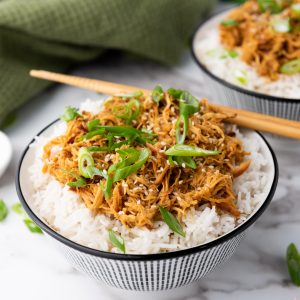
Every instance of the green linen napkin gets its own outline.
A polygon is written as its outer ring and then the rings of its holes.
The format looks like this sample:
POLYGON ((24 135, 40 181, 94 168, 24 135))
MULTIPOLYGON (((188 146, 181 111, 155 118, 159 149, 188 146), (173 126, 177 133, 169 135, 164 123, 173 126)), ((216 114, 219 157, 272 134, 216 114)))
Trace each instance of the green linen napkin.
POLYGON ((108 49, 117 49, 136 54, 167 64, 176 63, 182 52, 187 46, 189 37, 200 18, 208 13, 215 1, 197 0, 25 0, 0 0, 0 120, 51 83, 31 78, 27 75, 30 69, 43 69, 55 71, 63 71, 75 64, 96 58, 108 49))

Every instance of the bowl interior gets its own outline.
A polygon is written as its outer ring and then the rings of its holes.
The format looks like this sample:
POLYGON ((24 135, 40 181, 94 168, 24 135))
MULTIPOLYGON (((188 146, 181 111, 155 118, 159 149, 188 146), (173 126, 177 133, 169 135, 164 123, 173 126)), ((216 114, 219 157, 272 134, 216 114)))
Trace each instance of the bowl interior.
MULTIPOLYGON (((260 206, 255 209, 245 222, 242 223, 230 232, 212 241, 190 249, 198 248, 198 250, 206 246, 209 247, 216 243, 218 240, 231 237, 229 235, 235 235, 238 230, 243 230, 253 223, 266 207, 272 198, 277 184, 277 163, 275 155, 266 141, 262 136, 262 135, 254 131, 243 129, 242 132, 248 136, 256 136, 261 146, 261 150, 268 161, 265 167, 265 170, 268 174, 268 178, 264 192, 262 196, 263 200, 260 206)), ((63 242, 67 241, 69 245, 73 246, 77 244, 65 238, 54 232, 50 227, 43 219, 39 217, 31 196, 34 191, 33 185, 30 179, 29 168, 35 158, 35 154, 36 148, 32 147, 29 145, 25 151, 19 166, 19 173, 17 177, 17 188, 20 199, 27 212, 33 219, 40 226, 55 238, 63 242)), ((62 121, 56 121, 43 130, 38 136, 43 137, 49 137, 53 135, 55 125, 59 124, 62 121)), ((117 257, 128 256, 134 257, 141 256, 150 256, 149 254, 141 255, 128 255, 118 254, 117 257)), ((108 253, 94 249, 94 252, 103 253, 108 253)), ((168 254, 170 253, 162 253, 154 255, 161 255, 168 254)), ((179 250, 178 252, 183 252, 186 250, 179 250)), ((108 254, 116 255, 113 252, 108 254)), ((87 248, 83 246, 80 248, 87 248)))

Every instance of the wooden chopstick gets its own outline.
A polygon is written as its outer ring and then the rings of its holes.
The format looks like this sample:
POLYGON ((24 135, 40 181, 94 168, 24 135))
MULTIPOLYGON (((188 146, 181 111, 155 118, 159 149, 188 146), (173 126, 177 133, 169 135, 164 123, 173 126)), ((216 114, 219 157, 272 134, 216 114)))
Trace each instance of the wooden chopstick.
MULTIPOLYGON (((245 127, 256 130, 268 132, 273 134, 296 139, 300 139, 300 122, 285 119, 253 112, 220 105, 212 104, 215 108, 226 113, 236 114, 236 118, 227 120, 230 122, 245 127)), ((96 92, 110 95, 133 92, 139 90, 146 94, 152 93, 150 90, 137 87, 120 84, 99 80, 81 77, 68 75, 40 70, 30 70, 30 76, 38 78, 48 80, 95 91, 96 92)))

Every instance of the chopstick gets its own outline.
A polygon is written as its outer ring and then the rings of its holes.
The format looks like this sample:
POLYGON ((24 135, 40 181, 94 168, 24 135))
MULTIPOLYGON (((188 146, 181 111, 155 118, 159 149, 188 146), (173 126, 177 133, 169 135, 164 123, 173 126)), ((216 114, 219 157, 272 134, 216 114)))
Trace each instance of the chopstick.
MULTIPOLYGON (((240 126, 256 130, 268 132, 273 134, 296 139, 300 139, 300 122, 285 119, 253 112, 234 108, 215 104, 212 104, 214 108, 225 113, 234 114, 237 116, 232 119, 228 119, 228 122, 236 124, 240 126)), ((33 77, 48 80, 65 84, 90 90, 100 93, 111 95, 123 93, 130 93, 139 90, 146 94, 151 94, 150 90, 132 86, 120 84, 99 80, 82 77, 68 75, 46 71, 40 70, 31 70, 29 74, 33 77)))

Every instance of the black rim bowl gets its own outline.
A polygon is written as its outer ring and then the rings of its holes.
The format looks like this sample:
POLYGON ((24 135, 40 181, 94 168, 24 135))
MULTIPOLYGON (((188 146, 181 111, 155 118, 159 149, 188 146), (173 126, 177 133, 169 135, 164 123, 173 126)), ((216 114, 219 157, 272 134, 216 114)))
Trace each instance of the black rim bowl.
MULTIPOLYGON (((20 182, 20 172, 23 160, 26 155, 30 145, 34 142, 35 138, 28 144, 22 155, 18 164, 16 180, 16 188, 18 196, 25 210, 32 220, 45 232, 58 241, 80 252, 98 257, 116 260, 138 261, 161 260, 184 256, 206 250, 219 245, 241 233, 256 221, 265 210, 274 196, 278 181, 278 165, 276 157, 271 147, 261 133, 257 132, 257 133, 263 140, 267 146, 271 154, 274 164, 274 178, 269 192, 265 200, 259 209, 248 219, 238 227, 234 229, 230 232, 212 241, 205 244, 182 250, 178 250, 173 252, 150 254, 122 254, 107 252, 90 248, 79 244, 68 239, 58 233, 51 228, 33 212, 27 203, 21 189, 20 182)), ((55 120, 39 132, 36 136, 40 136, 43 132, 56 123, 59 120, 55 120)))
MULTIPOLYGON (((234 6, 233 8, 227 9, 224 10, 220 12, 220 11, 212 15, 200 22, 200 23, 196 28, 192 36, 190 45, 192 56, 197 64, 204 73, 221 84, 229 88, 238 92, 242 93, 258 98, 262 100, 266 100, 280 102, 292 102, 294 103, 300 100, 300 98, 286 98, 275 96, 265 94, 245 89, 227 81, 215 75, 210 71, 209 71, 205 65, 201 62, 200 61, 195 52, 194 45, 196 40, 196 36, 197 34, 205 24, 213 18, 218 16, 235 8, 234 6)), ((300 101, 299 104, 300 106, 300 101)))

